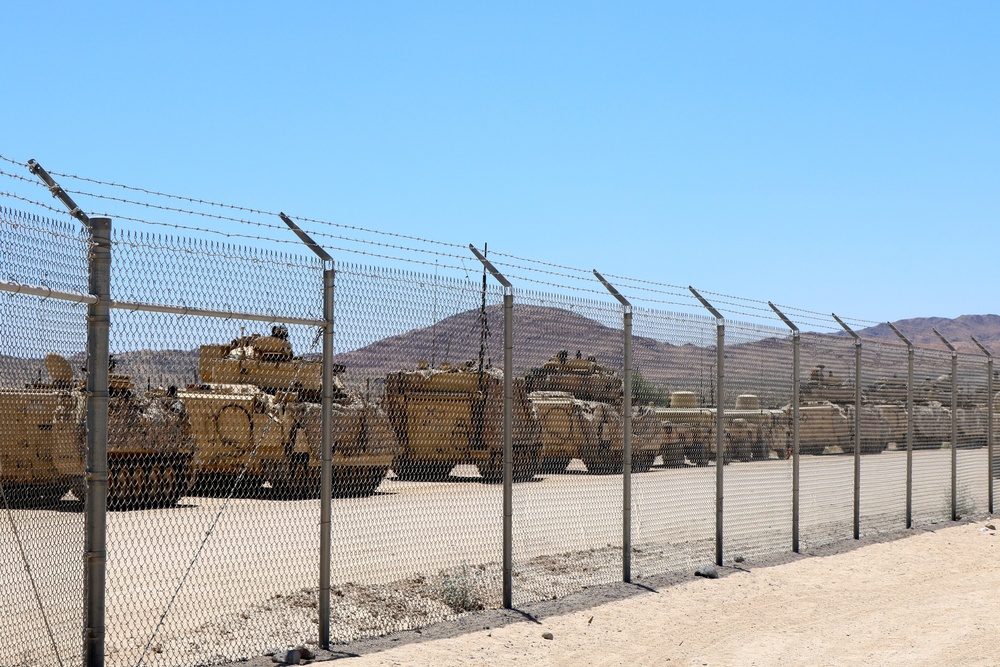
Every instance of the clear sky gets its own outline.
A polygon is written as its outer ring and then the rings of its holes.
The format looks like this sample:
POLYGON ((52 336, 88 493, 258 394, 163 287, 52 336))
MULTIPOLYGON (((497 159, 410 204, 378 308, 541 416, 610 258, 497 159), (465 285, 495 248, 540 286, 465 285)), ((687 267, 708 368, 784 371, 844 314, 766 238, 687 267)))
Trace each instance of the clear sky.
POLYGON ((491 249, 558 263, 878 320, 1000 312, 996 301, 1000 158, 1000 4, 923 2, 731 3, 704 2, 304 3, 93 3, 55 2, 5 5, 0 53, 0 153, 21 161, 36 157, 48 169, 457 243, 488 242, 491 249))

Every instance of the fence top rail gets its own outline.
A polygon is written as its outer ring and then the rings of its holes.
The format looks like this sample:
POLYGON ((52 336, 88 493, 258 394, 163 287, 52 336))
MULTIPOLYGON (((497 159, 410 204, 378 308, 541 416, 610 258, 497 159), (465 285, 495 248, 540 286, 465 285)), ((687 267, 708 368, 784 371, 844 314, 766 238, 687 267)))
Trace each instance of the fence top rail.
POLYGON ((77 292, 59 290, 44 286, 31 285, 12 281, 0 281, 0 291, 17 294, 22 294, 41 297, 48 300, 48 298, 92 305, 96 304, 99 300, 96 296, 88 294, 77 292))

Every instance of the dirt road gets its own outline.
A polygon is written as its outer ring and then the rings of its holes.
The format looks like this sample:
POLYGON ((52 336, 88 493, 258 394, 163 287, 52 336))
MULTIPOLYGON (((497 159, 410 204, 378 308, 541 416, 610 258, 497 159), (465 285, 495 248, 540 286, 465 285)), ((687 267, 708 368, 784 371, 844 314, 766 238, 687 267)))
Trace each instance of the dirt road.
POLYGON ((900 540, 868 545, 838 555, 802 557, 786 564, 747 571, 730 570, 719 580, 692 578, 680 584, 598 606, 490 627, 481 627, 458 636, 391 647, 348 647, 344 650, 374 652, 334 663, 347 667, 483 665, 611 665, 811 666, 992 666, 1000 663, 995 637, 1000 608, 1000 570, 997 566, 999 538, 981 522, 919 533, 900 540))

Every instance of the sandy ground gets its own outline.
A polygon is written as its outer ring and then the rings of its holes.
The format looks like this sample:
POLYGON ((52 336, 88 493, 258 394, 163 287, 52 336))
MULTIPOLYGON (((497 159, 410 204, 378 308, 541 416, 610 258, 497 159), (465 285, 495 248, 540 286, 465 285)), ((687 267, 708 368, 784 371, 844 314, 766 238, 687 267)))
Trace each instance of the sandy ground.
MULTIPOLYGON (((784 564, 749 570, 722 568, 722 579, 710 580, 690 576, 646 590, 637 588, 623 599, 587 607, 581 599, 527 612, 487 612, 465 615, 453 636, 427 640, 414 633, 403 633, 374 643, 343 647, 341 664, 350 667, 382 665, 831 665, 997 665, 996 622, 1000 615, 1000 569, 996 565, 999 539, 989 520, 926 531, 890 541, 866 544, 841 553, 793 556, 784 564)), ((423 630, 423 635, 448 634, 447 625, 423 630)))

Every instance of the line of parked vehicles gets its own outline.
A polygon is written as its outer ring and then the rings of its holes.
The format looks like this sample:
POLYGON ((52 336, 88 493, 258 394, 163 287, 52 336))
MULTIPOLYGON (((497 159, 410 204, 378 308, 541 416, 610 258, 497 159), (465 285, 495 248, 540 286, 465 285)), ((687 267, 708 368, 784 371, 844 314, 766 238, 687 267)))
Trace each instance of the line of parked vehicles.
MULTIPOLYGON (((270 335, 243 336, 226 344, 201 346, 197 385, 137 390, 131 376, 110 372, 108 463, 109 507, 120 509, 172 506, 184 495, 268 494, 287 499, 318 497, 320 486, 322 426, 322 361, 294 356, 285 328, 277 326, 270 335)), ((456 465, 473 464, 487 484, 502 481, 503 373, 481 362, 389 373, 380 402, 347 389, 336 367, 333 389, 333 487, 335 496, 365 496, 373 494, 391 469, 401 480, 444 481, 456 465)), ((514 482, 564 471, 573 459, 581 459, 591 475, 623 472, 622 377, 591 358, 563 351, 514 382, 512 447, 514 482)), ((38 506, 58 500, 68 491, 83 498, 86 427, 85 389, 65 359, 52 353, 44 361, 48 377, 19 388, 0 388, 0 486, 5 504, 38 506)), ((632 417, 632 470, 647 472, 659 457, 663 466, 705 465, 716 459, 716 410, 702 405, 694 392, 674 391, 669 406, 635 406, 632 417)), ((801 385, 799 450, 804 454, 853 453, 854 388, 819 365, 801 385)), ((744 394, 724 411, 726 462, 787 458, 791 449, 791 407, 762 407, 756 395, 744 394)), ((874 454, 906 441, 905 381, 891 377, 866 388, 861 417, 861 452, 874 454)), ((939 448, 949 443, 951 417, 948 377, 943 377, 920 386, 913 414, 916 448, 939 448)), ((986 444, 986 396, 960 394, 958 447, 986 444)))

